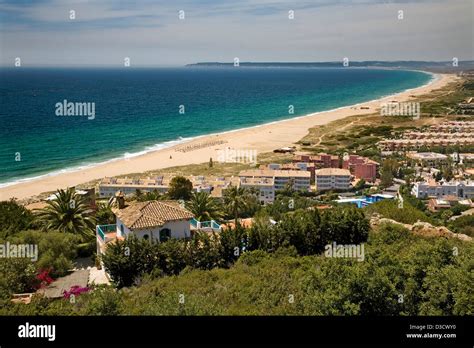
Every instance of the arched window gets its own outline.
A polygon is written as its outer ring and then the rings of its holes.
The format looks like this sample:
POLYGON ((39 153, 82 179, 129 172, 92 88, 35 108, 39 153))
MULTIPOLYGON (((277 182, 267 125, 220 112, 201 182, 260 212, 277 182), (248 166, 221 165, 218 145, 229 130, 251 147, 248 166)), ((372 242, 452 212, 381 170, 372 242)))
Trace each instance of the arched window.
POLYGON ((171 230, 167 228, 163 228, 165 229, 160 230, 160 242, 163 242, 171 238, 171 230))
POLYGON ((148 240, 149 239, 149 235, 147 234, 146 233, 143 237, 144 240, 148 240))

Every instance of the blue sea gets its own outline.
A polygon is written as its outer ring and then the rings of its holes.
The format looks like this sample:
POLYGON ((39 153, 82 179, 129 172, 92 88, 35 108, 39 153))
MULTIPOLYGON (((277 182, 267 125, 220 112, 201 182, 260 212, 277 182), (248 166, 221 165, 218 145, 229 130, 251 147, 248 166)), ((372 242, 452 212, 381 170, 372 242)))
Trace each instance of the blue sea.
POLYGON ((427 73, 411 71, 346 68, 198 68, 185 67, 181 68, 124 68, 120 69, 82 68, 0 68, 0 186, 44 175, 73 170, 119 158, 128 157, 169 146, 197 136, 248 127, 350 105, 374 99, 426 84, 433 77, 427 73), (68 102, 95 103, 95 117, 79 116, 57 116, 56 103, 68 102), (289 105, 294 105, 294 114, 288 114, 289 105), (184 106, 184 113, 180 113, 180 106, 184 106))

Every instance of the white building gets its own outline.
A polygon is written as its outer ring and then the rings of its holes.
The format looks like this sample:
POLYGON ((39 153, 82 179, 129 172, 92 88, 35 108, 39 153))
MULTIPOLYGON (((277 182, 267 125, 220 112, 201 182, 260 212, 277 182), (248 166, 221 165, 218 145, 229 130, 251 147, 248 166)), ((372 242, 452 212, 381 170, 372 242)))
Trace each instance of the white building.
POLYGON ((274 187, 275 191, 284 189, 290 182, 294 190, 305 191, 310 191, 310 187, 311 173, 307 171, 291 170, 274 170, 268 169, 262 170, 257 169, 253 170, 249 170, 241 171, 239 175, 240 179, 245 178, 262 178, 273 179, 274 183, 274 187))
POLYGON ((131 235, 153 241, 160 242, 173 238, 179 239, 191 237, 191 223, 194 218, 193 214, 180 206, 179 202, 173 201, 157 201, 135 202, 126 205, 122 194, 121 196, 117 196, 118 208, 113 209, 116 219, 116 225, 104 225, 96 227, 98 248, 98 253, 104 253, 106 244, 117 239, 124 239, 131 235))
POLYGON ((410 152, 405 156, 412 159, 423 163, 431 166, 447 161, 448 157, 448 156, 443 154, 431 152, 410 152))
POLYGON ((351 174, 348 169, 332 168, 324 168, 315 171, 315 178, 316 190, 321 191, 334 189, 341 190, 347 190, 351 188, 351 174))
MULTIPOLYGON (((168 192, 170 182, 173 176, 167 175, 165 176, 158 176, 154 178, 120 178, 108 177, 101 180, 98 186, 99 197, 110 197, 114 196, 116 192, 120 191, 127 195, 135 194, 139 189, 142 193, 156 191, 162 194, 168 192)), ((214 189, 221 187, 226 187, 230 185, 232 181, 232 178, 223 178, 199 176, 191 176, 186 177, 193 183, 193 191, 198 192, 204 192, 212 194, 214 189)))
POLYGON ((447 196, 455 196, 459 198, 465 198, 469 199, 474 198, 474 181, 462 181, 442 182, 438 183, 433 180, 428 182, 419 182, 415 183, 412 189, 412 193, 415 197, 420 198, 426 198, 431 197, 433 198, 447 196))
POLYGON ((273 203, 275 198, 275 193, 274 180, 271 178, 251 177, 253 178, 246 177, 242 177, 240 181, 240 186, 246 188, 256 188, 259 192, 258 198, 260 202, 264 204, 273 203))
POLYGON ((168 190, 168 183, 164 181, 163 176, 159 176, 153 179, 149 178, 143 179, 119 178, 105 178, 100 181, 98 188, 99 196, 102 197, 110 197, 114 196, 117 191, 121 191, 126 195, 135 194, 137 190, 144 192, 151 192, 156 190, 160 193, 166 193, 168 190))

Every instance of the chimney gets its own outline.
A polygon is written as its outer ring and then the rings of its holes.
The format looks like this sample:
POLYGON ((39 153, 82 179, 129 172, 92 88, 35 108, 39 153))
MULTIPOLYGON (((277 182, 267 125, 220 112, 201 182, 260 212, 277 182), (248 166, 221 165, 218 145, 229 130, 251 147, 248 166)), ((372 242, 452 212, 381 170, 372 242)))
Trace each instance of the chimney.
POLYGON ((125 206, 125 197, 122 191, 117 191, 115 195, 115 196, 118 206, 119 209, 123 209, 125 206))

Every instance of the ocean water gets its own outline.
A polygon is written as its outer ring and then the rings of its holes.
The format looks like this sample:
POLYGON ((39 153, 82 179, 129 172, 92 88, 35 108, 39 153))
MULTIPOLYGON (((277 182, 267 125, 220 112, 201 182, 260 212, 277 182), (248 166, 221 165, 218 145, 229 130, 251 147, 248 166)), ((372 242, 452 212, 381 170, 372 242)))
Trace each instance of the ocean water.
POLYGON ((21 180, 71 170, 123 157, 132 156, 164 147, 196 136, 258 125, 367 101, 426 84, 432 78, 429 74, 411 71, 362 69, 309 68, 182 68, 127 69, 100 69, 0 68, 0 187, 21 180), (57 116, 56 104, 65 101, 95 103, 95 117, 79 116, 57 116), (294 105, 294 115, 288 113, 289 105, 294 105), (184 114, 180 112, 180 105, 184 106, 184 114))

